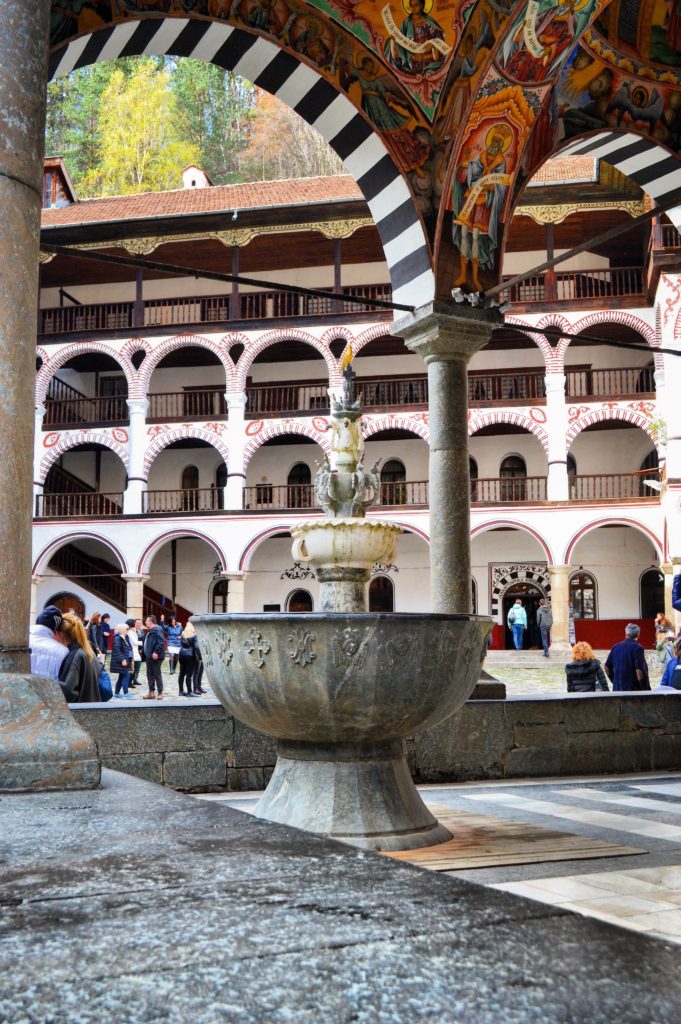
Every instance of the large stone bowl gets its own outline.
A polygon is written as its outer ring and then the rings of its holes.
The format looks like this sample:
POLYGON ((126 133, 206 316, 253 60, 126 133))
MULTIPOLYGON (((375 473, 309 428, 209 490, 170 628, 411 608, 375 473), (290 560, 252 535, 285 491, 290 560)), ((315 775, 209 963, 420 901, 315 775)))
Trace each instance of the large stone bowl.
POLYGON ((443 720, 460 707, 476 685, 491 619, 479 616, 422 614, 324 614, 231 614, 194 617, 208 679, 225 709, 250 727, 278 739, 278 758, 275 772, 255 811, 259 816, 342 839, 369 849, 410 849, 442 842, 451 837, 426 809, 411 780, 404 752, 404 739, 443 720))

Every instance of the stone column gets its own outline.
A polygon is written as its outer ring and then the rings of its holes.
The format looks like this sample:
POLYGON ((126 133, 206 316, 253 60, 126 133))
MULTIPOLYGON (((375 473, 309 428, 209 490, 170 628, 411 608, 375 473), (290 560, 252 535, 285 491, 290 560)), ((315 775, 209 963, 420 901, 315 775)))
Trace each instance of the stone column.
POLYGON ((39 239, 42 186, 48 42, 49 4, 26 0, 7 0, 2 6, 0 18, 0 222, 3 231, 0 252, 0 380, 3 384, 0 405, 0 538, 4 569, 0 578, 0 672, 29 670, 28 637, 30 598, 34 409, 34 375, 37 320, 39 239))
POLYGON ((547 499, 554 501, 567 501, 569 497, 569 484, 567 470, 567 449, 566 444, 567 422, 567 409, 565 401, 565 388, 566 378, 563 373, 547 373, 545 378, 547 427, 548 431, 548 460, 547 499))
POLYGON ((0 8, 0 222, 2 234, 0 249, 0 545, 3 560, 0 578, 0 791, 90 788, 99 784, 100 764, 94 743, 74 721, 58 684, 44 677, 27 675, 30 665, 28 638, 31 591, 31 548, 34 429, 34 378, 38 291, 38 268, 50 6, 45 0, 4 0, 0 8))
POLYGON ((551 645, 558 651, 567 651, 571 649, 569 641, 569 617, 568 613, 569 595, 569 575, 572 567, 565 565, 549 565, 548 569, 551 583, 551 607, 553 618, 553 625, 551 629, 551 645))
POLYGON ((148 412, 149 404, 147 397, 140 399, 128 399, 127 403, 129 411, 128 484, 124 495, 123 508, 125 514, 139 515, 143 512, 142 496, 147 486, 147 478, 144 468, 144 459, 146 447, 146 417, 148 412))
POLYGON ((143 618, 143 595, 144 585, 149 579, 149 575, 128 575, 122 574, 121 578, 126 584, 126 598, 127 618, 143 618))
POLYGON ((420 308, 415 314, 394 323, 393 334, 403 337, 408 348, 422 356, 428 369, 430 434, 429 480, 431 590, 432 612, 465 613, 471 611, 470 504, 467 403, 467 368, 470 358, 489 340, 493 327, 501 321, 498 312, 436 302, 420 308))
POLYGON ((245 445, 245 409, 247 402, 247 397, 245 393, 226 393, 225 397, 228 405, 228 444, 229 456, 227 482, 224 507, 230 510, 241 510, 243 506, 243 491, 245 484, 244 453, 245 445))
POLYGON ((245 582, 248 574, 225 574, 228 582, 227 609, 228 613, 237 613, 245 611, 245 582))

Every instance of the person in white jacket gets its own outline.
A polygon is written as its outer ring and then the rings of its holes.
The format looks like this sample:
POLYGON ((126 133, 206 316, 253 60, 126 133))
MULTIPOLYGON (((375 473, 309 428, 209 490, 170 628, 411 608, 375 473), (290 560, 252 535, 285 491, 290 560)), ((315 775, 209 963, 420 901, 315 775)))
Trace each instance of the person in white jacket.
POLYGON ((42 612, 37 616, 35 625, 30 628, 29 635, 29 642, 31 650, 31 673, 46 676, 58 681, 61 665, 68 653, 68 648, 56 638, 55 634, 62 622, 62 612, 55 606, 51 605, 44 608, 42 612))

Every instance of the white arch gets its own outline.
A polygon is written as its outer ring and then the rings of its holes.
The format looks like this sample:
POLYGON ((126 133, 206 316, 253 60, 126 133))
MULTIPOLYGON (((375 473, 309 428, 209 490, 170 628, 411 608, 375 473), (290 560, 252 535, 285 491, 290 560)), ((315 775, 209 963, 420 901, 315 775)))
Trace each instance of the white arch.
POLYGON ((304 436, 309 438, 319 445, 326 454, 330 455, 332 450, 329 437, 304 420, 288 419, 264 425, 264 421, 251 421, 250 427, 260 427, 257 433, 252 435, 244 450, 244 471, 246 470, 255 452, 269 440, 291 434, 304 436))
POLYGON ((214 550, 225 572, 229 569, 226 553, 217 541, 208 535, 198 530, 183 528, 179 526, 175 529, 165 531, 148 544, 139 559, 135 572, 140 575, 149 575, 154 557, 163 546, 175 539, 197 539, 203 541, 214 550))
POLYGON ((500 423, 504 423, 518 426, 531 433, 536 437, 542 446, 548 458, 548 434, 543 424, 547 422, 547 417, 543 408, 539 406, 526 413, 507 410, 486 410, 472 411, 469 415, 468 431, 470 436, 485 427, 500 423))
POLYGON ((203 348, 209 351, 219 359, 225 373, 225 390, 232 390, 235 377, 235 369, 227 350, 219 343, 203 336, 192 334, 180 334, 156 344, 147 346, 147 355, 141 365, 139 375, 139 393, 135 397, 145 397, 149 389, 152 375, 164 357, 182 348, 195 347, 203 348))
POLYGON ((330 387, 337 386, 340 382, 336 361, 326 343, 313 335, 301 329, 284 327, 273 330, 261 336, 256 341, 249 341, 236 366, 236 386, 241 390, 245 390, 248 374, 255 359, 267 349, 281 342, 299 342, 309 346, 322 356, 326 365, 329 384, 330 387))
POLYGON ((98 444, 112 451, 121 461, 127 473, 129 464, 127 447, 117 441, 109 434, 93 430, 91 431, 72 432, 62 435, 46 434, 43 439, 43 443, 53 436, 60 438, 54 445, 50 447, 40 463, 39 478, 40 483, 44 483, 50 468, 65 453, 77 447, 88 444, 98 444))
POLYGON ((116 362, 121 369, 125 376, 128 388, 128 394, 131 398, 136 391, 137 381, 137 374, 128 356, 104 343, 95 340, 69 344, 55 353, 47 354, 42 366, 37 375, 35 388, 36 404, 44 404, 50 382, 56 372, 72 359, 80 355, 90 353, 98 353, 109 357, 116 362))
MULTIPOLYGON (((162 433, 157 434, 145 452, 144 463, 144 472, 147 477, 153 463, 160 453, 176 441, 188 439, 203 440, 218 452, 227 466, 228 460, 228 448, 225 442, 216 434, 204 429, 184 424, 178 427, 169 429, 162 433)), ((223 423, 217 426, 224 427, 223 423)))
POLYGON ((121 567, 121 576, 128 573, 127 563, 121 551, 110 541, 98 533, 93 533, 86 531, 74 530, 72 524, 69 528, 69 533, 52 540, 43 548, 35 560, 32 569, 32 575, 43 576, 52 557, 60 548, 80 540, 93 540, 100 543, 113 553, 121 567))

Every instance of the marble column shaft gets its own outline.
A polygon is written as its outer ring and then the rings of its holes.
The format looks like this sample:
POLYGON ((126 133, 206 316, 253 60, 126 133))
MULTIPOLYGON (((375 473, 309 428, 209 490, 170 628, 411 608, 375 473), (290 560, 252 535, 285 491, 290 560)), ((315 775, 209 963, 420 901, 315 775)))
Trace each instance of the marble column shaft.
POLYGON ((0 10, 0 520, 0 549, 4 566, 0 579, 0 671, 20 672, 29 670, 27 645, 30 606, 35 347, 37 324, 39 237, 41 208, 50 4, 42 0, 4 0, 0 10))
POLYGON ((471 611, 470 498, 468 435, 467 366, 472 355, 486 344, 501 316, 493 310, 479 310, 442 303, 433 303, 395 324, 393 333, 403 337, 408 348, 423 357, 428 369, 430 442, 429 469, 431 611, 441 613, 467 613, 471 611))
POLYGON ((553 619, 553 624, 551 630, 551 645, 557 650, 569 650, 571 646, 569 642, 569 575, 572 567, 565 565, 548 565, 551 585, 551 607, 553 619))

